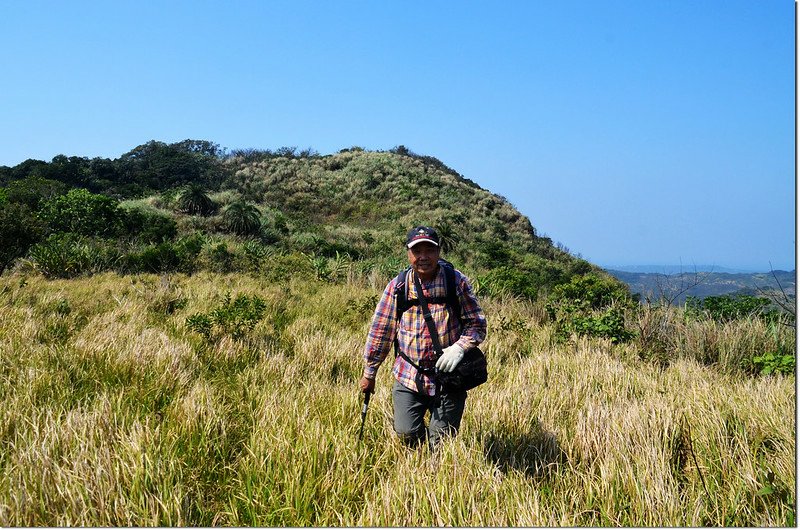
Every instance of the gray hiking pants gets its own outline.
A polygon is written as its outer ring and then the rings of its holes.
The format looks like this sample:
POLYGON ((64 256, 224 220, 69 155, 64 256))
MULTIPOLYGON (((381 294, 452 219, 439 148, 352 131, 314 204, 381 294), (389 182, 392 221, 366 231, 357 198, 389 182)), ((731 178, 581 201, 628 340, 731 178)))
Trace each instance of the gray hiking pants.
POLYGON ((435 448, 441 438, 448 435, 455 435, 459 429, 464 410, 467 393, 463 392, 441 395, 439 399, 429 396, 420 394, 395 381, 392 390, 394 413, 394 428, 401 440, 408 446, 415 447, 427 438, 431 448, 435 448), (425 428, 424 416, 429 410, 431 414, 428 429, 425 428))

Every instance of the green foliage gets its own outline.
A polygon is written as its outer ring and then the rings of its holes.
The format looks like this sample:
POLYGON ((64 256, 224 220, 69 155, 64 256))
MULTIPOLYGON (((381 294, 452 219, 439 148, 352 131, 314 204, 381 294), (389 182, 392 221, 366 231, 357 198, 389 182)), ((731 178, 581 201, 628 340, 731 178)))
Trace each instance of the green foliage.
POLYGON ((727 322, 739 319, 758 317, 769 320, 777 317, 777 311, 768 309, 772 302, 768 299, 747 295, 723 296, 711 296, 701 299, 694 297, 687 297, 686 302, 687 316, 698 318, 706 317, 721 322, 727 322))
POLYGON ((316 279, 321 281, 334 282, 345 277, 350 265, 350 261, 348 255, 340 255, 337 250, 334 258, 330 258, 313 254, 308 255, 304 254, 310 265, 316 279))
POLYGON ((118 234, 122 225, 122 218, 124 214, 119 210, 118 201, 109 197, 92 193, 84 189, 77 188, 70 190, 67 194, 53 198, 44 204, 39 214, 41 219, 46 222, 51 230, 57 232, 69 232, 86 236, 112 236, 118 234))
POLYGON ((216 272, 230 272, 234 270, 233 264, 235 256, 228 248, 227 244, 225 242, 221 242, 211 248, 209 253, 210 269, 216 272))
POLYGON ((262 319, 267 308, 266 302, 257 295, 250 296, 241 294, 231 301, 231 294, 227 292, 221 304, 207 314, 197 313, 187 318, 186 324, 189 329, 203 336, 205 340, 211 342, 216 341, 225 336, 238 340, 245 338, 262 319))
POLYGON ((122 259, 122 268, 124 272, 132 273, 141 272, 155 273, 178 272, 192 272, 196 266, 196 260, 202 249, 205 240, 199 233, 179 239, 175 242, 164 242, 148 245, 139 250, 130 251, 122 259))
POLYGON ((197 184, 190 184, 184 188, 178 199, 177 203, 179 210, 185 213, 196 215, 206 216, 210 215, 216 211, 217 205, 210 198, 202 186, 197 184))
POLYGON ((796 337, 793 332, 787 338, 785 322, 778 318, 764 320, 768 333, 768 340, 752 348, 763 352, 742 360, 741 367, 747 372, 754 375, 764 375, 779 374, 790 375, 795 373, 796 363, 796 337))
MULTIPOLYGON (((54 199, 69 186, 84 188, 83 199, 101 190, 107 204, 115 198, 161 193, 147 201, 151 207, 207 217, 167 216, 135 210, 99 213, 87 215, 62 215, 62 207, 49 206, 42 218, 52 223, 52 231, 124 239, 119 248, 131 247, 121 270, 188 270, 168 243, 181 233, 225 231, 243 237, 257 237, 261 243, 274 246, 284 257, 299 252, 328 259, 325 265, 306 260, 298 270, 323 279, 331 275, 323 269, 338 256, 379 265, 398 256, 406 230, 418 221, 438 228, 444 252, 479 276, 493 269, 508 267, 489 276, 486 289, 531 298, 590 266, 553 247, 550 239, 538 237, 532 225, 504 198, 487 192, 433 157, 419 155, 400 145, 391 152, 372 152, 356 147, 323 157, 311 149, 237 150, 228 155, 218 145, 207 141, 187 140, 172 144, 154 141, 138 146, 116 160, 57 156, 50 163, 32 160, 0 172, 0 185, 7 185, 8 202, 25 202, 35 212, 43 202, 61 205, 54 199), (209 193, 224 185, 228 207, 219 217, 209 193)), ((228 247, 232 259, 210 248, 197 266, 221 270, 261 269, 266 274, 276 274, 284 265, 267 263, 251 252, 248 257, 228 247)), ((100 206, 84 199, 85 208, 100 206)), ((281 257, 278 262, 297 260, 281 257)))
POLYGON ((220 158, 223 153, 217 144, 205 141, 185 140, 174 144, 152 141, 137 147, 121 156, 117 164, 123 180, 135 183, 140 189, 163 190, 192 183, 202 187, 216 188, 225 174, 220 158))
POLYGON ((261 228, 260 213, 259 209, 254 205, 241 201, 230 204, 223 213, 223 221, 229 231, 241 236, 247 236, 257 234, 261 228))
POLYGON ((475 262, 477 266, 484 268, 493 268, 505 263, 513 262, 513 252, 509 245, 501 241, 490 241, 480 240, 473 245, 475 256, 475 262))
POLYGON ((609 307, 604 310, 590 314, 575 312, 557 322, 557 335, 564 339, 574 333, 578 335, 596 337, 607 338, 616 343, 626 342, 634 337, 634 333, 625 327, 625 319, 623 311, 615 307, 609 307))
POLYGON ((123 212, 121 219, 124 234, 145 243, 156 243, 168 241, 174 239, 177 234, 177 224, 173 218, 159 213, 145 211, 138 209, 132 209, 123 212))
POLYGON ((509 266, 503 266, 490 270, 487 274, 480 276, 477 283, 480 287, 476 289, 478 295, 500 296, 504 295, 519 296, 530 299, 537 299, 539 284, 533 281, 531 275, 515 267, 509 266))
POLYGON ((4 204, 0 208, 0 275, 16 259, 24 256, 30 247, 41 239, 44 233, 45 225, 30 209, 26 204, 16 203, 4 204))
POLYGON ((624 342, 631 339, 634 335, 625 325, 625 311, 636 308, 636 303, 625 286, 612 278, 591 273, 571 278, 570 282, 557 285, 549 295, 546 307, 549 317, 555 321, 557 336, 563 339, 573 334, 607 338, 614 342, 624 342))
POLYGON ((42 203, 53 199, 61 195, 66 194, 69 189, 68 186, 60 182, 33 176, 10 182, 6 187, 5 191, 8 202, 23 204, 27 206, 33 211, 37 211, 42 203))
POLYGON ((58 233, 50 236, 44 241, 36 245, 30 250, 29 257, 35 268, 48 278, 70 278, 83 274, 95 273, 112 268, 118 261, 120 257, 116 249, 107 242, 71 233, 58 233))
POLYGON ((762 355, 753 357, 752 361, 755 368, 761 375, 780 374, 790 375, 795 372, 796 362, 796 356, 792 353, 768 352, 762 355))
POLYGON ((547 309, 552 319, 555 315, 555 311, 560 304, 568 304, 580 310, 602 309, 613 304, 619 304, 623 306, 634 306, 633 301, 629 292, 625 285, 611 277, 591 273, 573 277, 569 282, 555 286, 548 298, 547 309))
POLYGON ((250 270, 256 271, 260 269, 267 259, 275 253, 275 247, 267 246, 257 241, 249 240, 243 244, 242 249, 244 257, 250 270))

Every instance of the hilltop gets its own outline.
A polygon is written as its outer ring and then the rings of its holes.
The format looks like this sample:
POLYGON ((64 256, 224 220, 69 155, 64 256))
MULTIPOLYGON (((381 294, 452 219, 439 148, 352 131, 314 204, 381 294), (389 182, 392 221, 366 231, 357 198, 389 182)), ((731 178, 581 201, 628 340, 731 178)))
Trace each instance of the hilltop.
POLYGON ((272 272, 331 275, 344 259, 388 276, 404 265, 403 239, 409 227, 424 223, 439 229, 446 257, 474 277, 483 279, 485 289, 536 298, 540 292, 589 271, 605 275, 599 268, 556 247, 550 239, 538 235, 530 220, 503 197, 488 191, 433 157, 416 154, 401 145, 389 151, 368 151, 355 146, 329 155, 292 148, 272 150, 240 149, 230 152, 207 140, 186 140, 178 143, 148 142, 114 159, 57 156, 50 162, 28 160, 14 167, 0 167, 0 202, 7 202, 4 241, 8 241, 1 269, 22 257, 46 274, 63 277, 113 268, 122 272, 160 272, 202 269, 225 271, 272 268, 272 272), (74 263, 48 264, 52 257, 79 254, 74 263))

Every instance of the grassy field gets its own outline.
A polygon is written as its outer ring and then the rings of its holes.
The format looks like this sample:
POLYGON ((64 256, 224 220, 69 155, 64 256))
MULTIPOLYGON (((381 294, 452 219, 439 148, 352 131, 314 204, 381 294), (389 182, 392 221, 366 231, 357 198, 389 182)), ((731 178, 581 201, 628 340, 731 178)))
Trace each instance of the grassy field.
MULTIPOLYGON (((633 346, 583 339, 557 343, 542 307, 513 300, 483 300, 490 328, 485 346, 491 369, 489 383, 470 393, 460 435, 445 442, 437 454, 403 449, 392 432, 389 368, 382 367, 368 415, 362 445, 357 444, 361 398, 357 386, 368 322, 384 280, 356 280, 337 285, 294 281, 279 286, 247 275, 200 274, 165 277, 104 275, 53 282, 34 275, 0 277, 0 526, 345 526, 786 526, 795 524, 795 376, 751 377, 719 365, 701 363, 692 356, 692 344, 702 343, 707 331, 690 329, 669 362, 643 361, 633 346), (225 335, 209 341, 187 327, 187 317, 217 308, 227 293, 257 295, 267 302, 263 319, 239 341, 225 335)), ((766 334, 756 322, 713 329, 718 344, 766 334)), ((792 329, 779 339, 795 341, 792 329)))

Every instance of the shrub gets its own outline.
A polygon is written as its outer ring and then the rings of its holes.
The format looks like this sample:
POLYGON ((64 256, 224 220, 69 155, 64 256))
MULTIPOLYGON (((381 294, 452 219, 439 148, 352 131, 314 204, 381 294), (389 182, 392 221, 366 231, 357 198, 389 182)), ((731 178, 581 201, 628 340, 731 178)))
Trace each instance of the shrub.
POLYGON ((49 278, 70 278, 86 273, 93 273, 112 268, 119 259, 119 255, 115 248, 105 241, 92 239, 71 233, 53 234, 43 242, 36 245, 31 249, 29 256, 36 269, 49 278))
POLYGON ((106 196, 92 193, 84 189, 72 189, 65 195, 56 197, 46 202, 39 213, 40 218, 48 224, 51 230, 65 233, 69 232, 86 236, 114 236, 118 234, 122 225, 123 212, 119 209, 117 200, 106 196))
POLYGON ((768 375, 776 373, 788 375, 795 373, 796 359, 794 353, 769 352, 760 356, 756 356, 752 359, 754 367, 761 375, 768 375))
POLYGON ((216 341, 225 336, 238 340, 245 338, 248 333, 252 331, 256 324, 262 319, 267 308, 266 302, 256 294, 251 296, 240 294, 232 301, 229 292, 220 305, 207 314, 197 313, 187 318, 186 324, 189 329, 201 335, 209 342, 216 341))
POLYGON ((0 209, 0 275, 16 259, 25 255, 31 246, 40 240, 44 233, 44 224, 30 209, 26 204, 11 203, 2 205, 0 209))
POLYGON ((141 242, 162 242, 171 240, 177 235, 177 225, 173 218, 154 212, 149 212, 138 209, 125 210, 122 216, 123 231, 127 235, 138 238, 141 242))
POLYGON ((625 328, 625 311, 636 307, 636 303, 625 286, 614 279, 593 274, 573 277, 569 283, 557 285, 549 295, 546 309, 549 315, 556 323, 556 335, 563 339, 573 334, 609 338, 613 342, 625 342, 633 337, 634 333, 625 328))
POLYGON ((128 254, 123 258, 125 271, 133 273, 139 272, 156 273, 170 272, 178 270, 180 263, 180 259, 174 245, 168 242, 148 245, 138 252, 132 252, 128 254))
POLYGON ((275 253, 275 247, 267 246, 257 241, 250 240, 245 242, 242 247, 243 252, 247 265, 250 270, 259 270, 265 261, 275 253))
POLYGON ((769 320, 777 318, 777 311, 768 309, 772 302, 768 299, 747 295, 723 295, 721 296, 711 296, 701 299, 694 297, 687 297, 686 304, 687 316, 698 318, 707 317, 720 322, 726 322, 756 316, 769 320))
POLYGON ((190 184, 184 188, 177 201, 178 209, 183 212, 188 214, 206 216, 210 215, 216 211, 217 207, 216 203, 209 197, 203 187, 197 184, 190 184))
POLYGON ((133 273, 137 272, 160 273, 180 271, 181 272, 193 272, 196 267, 196 259, 202 249, 204 239, 199 233, 179 239, 177 242, 164 242, 148 245, 139 251, 133 251, 124 256, 122 260, 122 266, 125 272, 133 273))
POLYGON ((261 227, 260 212, 255 205, 244 202, 234 202, 228 206, 223 215, 223 220, 227 229, 231 232, 241 236, 256 235, 261 227))
POLYGON ((29 177, 22 179, 13 181, 8 184, 5 191, 8 202, 25 204, 33 211, 38 210, 43 203, 56 197, 66 194, 69 188, 66 184, 58 181, 46 179, 39 177, 29 177))
POLYGON ((477 289, 479 295, 484 295, 497 296, 506 295, 519 296, 531 299, 535 299, 538 294, 538 283, 532 280, 531 275, 517 268, 508 266, 504 266, 490 270, 491 271, 479 278, 477 283, 480 287, 477 289))
POLYGON ((625 342, 633 338, 634 333, 626 329, 624 314, 620 308, 610 307, 596 314, 589 314, 575 313, 558 322, 557 335, 564 339, 574 333, 578 335, 596 337, 607 338, 614 342, 625 342))
POLYGON ((591 273, 571 278, 570 282, 556 285, 550 295, 549 294, 547 308, 552 319, 555 315, 555 311, 559 305, 567 304, 581 310, 602 309, 616 303, 633 307, 634 302, 626 286, 613 278, 604 277, 591 273))
POLYGON ((210 269, 216 272, 230 272, 234 270, 233 263, 235 254, 229 251, 226 242, 220 242, 220 243, 212 247, 208 253, 208 257, 210 269))

